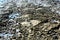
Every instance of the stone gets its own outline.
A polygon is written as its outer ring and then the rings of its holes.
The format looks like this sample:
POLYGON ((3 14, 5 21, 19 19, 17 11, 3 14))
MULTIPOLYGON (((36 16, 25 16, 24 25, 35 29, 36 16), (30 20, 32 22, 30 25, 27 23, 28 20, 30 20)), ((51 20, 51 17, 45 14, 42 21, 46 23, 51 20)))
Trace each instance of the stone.
POLYGON ((40 23, 42 21, 36 20, 30 20, 30 23, 34 26, 40 23))
POLYGON ((22 22, 20 23, 24 26, 30 26, 30 22, 22 22))
POLYGON ((35 8, 25 8, 24 10, 23 8, 23 13, 27 14, 31 14, 35 12, 35 8))
POLYGON ((37 8, 36 11, 43 9, 41 8, 37 8))
POLYGON ((29 14, 24 14, 26 15, 22 15, 21 18, 24 18, 29 17, 29 14))
POLYGON ((20 30, 21 29, 16 29, 16 32, 19 32, 20 30))

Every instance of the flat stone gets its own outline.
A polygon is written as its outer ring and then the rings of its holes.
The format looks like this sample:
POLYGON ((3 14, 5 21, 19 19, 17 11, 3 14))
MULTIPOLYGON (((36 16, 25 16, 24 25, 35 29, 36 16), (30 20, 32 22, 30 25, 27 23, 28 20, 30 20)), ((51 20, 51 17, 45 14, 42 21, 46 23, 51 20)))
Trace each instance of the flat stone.
POLYGON ((40 23, 40 21, 38 20, 30 20, 31 24, 34 26, 40 23))
POLYGON ((22 22, 20 23, 24 26, 30 26, 30 22, 22 22))
POLYGON ((36 11, 43 9, 41 8, 37 8, 36 11))
POLYGON ((21 18, 29 17, 29 14, 24 14, 26 15, 22 15, 21 18))

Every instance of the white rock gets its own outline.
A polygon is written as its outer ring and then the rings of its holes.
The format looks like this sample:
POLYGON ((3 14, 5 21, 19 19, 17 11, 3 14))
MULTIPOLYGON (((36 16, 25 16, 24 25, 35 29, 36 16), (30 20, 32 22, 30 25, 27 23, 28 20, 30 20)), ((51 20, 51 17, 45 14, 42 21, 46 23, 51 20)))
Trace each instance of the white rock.
POLYGON ((19 32, 18 31, 17 36, 20 37, 21 33, 19 32))
POLYGON ((22 15, 21 18, 29 17, 29 14, 24 14, 26 15, 22 15))
POLYGON ((57 10, 56 13, 60 14, 60 11, 57 10))
POLYGON ((40 21, 38 20, 30 20, 30 21, 32 24, 34 26, 40 23, 40 21))
POLYGON ((38 8, 35 10, 41 10, 43 8, 38 8))
POLYGON ((17 29, 16 28, 16 32, 19 32, 21 30, 17 29))
POLYGON ((15 40, 17 39, 13 39, 11 40, 15 40))
POLYGON ((44 7, 50 7, 52 5, 47 4, 43 4, 44 7))
POLYGON ((35 8, 24 8, 23 11, 29 10, 33 10, 35 8))
POLYGON ((30 22, 22 22, 20 23, 24 26, 30 26, 30 22))
POLYGON ((19 23, 16 23, 16 25, 19 25, 19 23))
POLYGON ((19 32, 18 34, 20 35, 22 33, 19 32))
POLYGON ((29 33, 31 33, 31 30, 29 30, 29 33))
POLYGON ((44 23, 44 26, 49 25, 51 24, 49 23, 44 23))
POLYGON ((12 28, 13 31, 15 28, 12 28))

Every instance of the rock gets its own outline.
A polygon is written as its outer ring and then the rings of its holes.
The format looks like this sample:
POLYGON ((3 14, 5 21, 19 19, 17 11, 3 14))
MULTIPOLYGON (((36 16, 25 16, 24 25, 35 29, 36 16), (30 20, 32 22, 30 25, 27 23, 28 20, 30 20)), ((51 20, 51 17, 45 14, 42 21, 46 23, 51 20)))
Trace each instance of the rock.
POLYGON ((30 23, 34 26, 40 23, 40 21, 38 20, 30 20, 30 23))
POLYGON ((20 30, 21 29, 16 29, 16 32, 19 32, 20 30))
POLYGON ((51 23, 60 23, 59 20, 51 20, 51 23))
POLYGON ((20 31, 19 33, 18 31, 17 36, 20 37, 21 35, 20 31))
POLYGON ((51 29, 56 27, 60 24, 52 24, 48 22, 49 23, 44 23, 44 25, 42 25, 42 30, 47 31, 51 30, 51 29))
MULTIPOLYGON (((27 14, 20 16, 20 21, 22 18, 22 22, 24 20, 29 20, 31 16, 29 15, 31 14, 27 14)), ((19 19, 18 17, 17 20, 19 19)))
MULTIPOLYGON (((49 4, 47 4, 51 2, 48 2, 49 0, 48 1, 44 0, 40 1, 42 0, 27 0, 29 1, 25 0, 20 0, 19 2, 16 0, 11 2, 10 2, 6 4, 4 4, 4 7, 0 7, 1 8, 0 13, 1 14, 0 17, 0 31, 2 31, 11 34, 10 33, 15 35, 12 37, 13 38, 9 40, 13 40, 52 40, 53 37, 51 36, 56 35, 56 32, 59 36, 60 32, 59 34, 60 20, 59 22, 60 18, 59 19, 60 15, 56 14, 55 13, 56 10, 56 13, 59 13, 59 8, 57 7, 58 5, 57 6, 58 2, 57 4, 55 2, 53 5, 56 7, 53 7, 49 4), (19 5, 20 1, 22 1, 22 6, 20 3, 19 5), (7 19, 9 20, 6 20, 7 19), (52 20, 53 19, 55 20, 52 20), (48 35, 50 36, 47 36, 48 35)), ((55 40, 56 36, 54 36, 54 40, 55 40)), ((7 38, 5 39, 7 40, 8 40, 7 38)), ((4 39, 0 39, 3 40, 4 40, 4 39)), ((7 36, 7 34, 5 35, 7 36)), ((8 35, 10 36, 12 35, 8 35)))
POLYGON ((11 40, 15 40, 17 39, 13 39, 11 40))
POLYGON ((41 8, 37 8, 36 11, 43 9, 41 8))
POLYGON ((26 15, 22 15, 21 18, 25 18, 29 17, 29 14, 24 14, 26 15))
POLYGON ((23 13, 27 14, 31 14, 35 12, 35 9, 33 8, 25 8, 24 10, 23 8, 23 13))
POLYGON ((34 8, 24 8, 23 11, 32 10, 34 10, 34 8))
POLYGON ((28 26, 29 27, 30 26, 30 22, 22 22, 20 23, 24 26, 28 26))

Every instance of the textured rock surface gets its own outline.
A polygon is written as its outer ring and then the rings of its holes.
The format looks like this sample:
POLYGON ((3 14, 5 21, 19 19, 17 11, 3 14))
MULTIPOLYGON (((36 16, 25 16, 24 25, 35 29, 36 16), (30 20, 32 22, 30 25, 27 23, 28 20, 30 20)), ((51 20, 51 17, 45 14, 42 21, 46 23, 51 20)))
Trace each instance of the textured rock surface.
POLYGON ((57 14, 59 12, 57 10, 59 10, 59 6, 58 8, 56 4, 57 3, 58 5, 59 3, 58 4, 57 2, 58 1, 53 1, 56 2, 56 3, 53 3, 53 2, 52 0, 48 2, 49 3, 51 4, 49 5, 48 6, 47 1, 45 0, 46 1, 36 0, 38 1, 34 0, 35 1, 31 0, 31 2, 28 0, 28 2, 24 0, 23 1, 21 0, 23 5, 22 6, 18 4, 18 6, 16 2, 15 4, 16 1, 17 0, 10 2, 3 5, 5 6, 1 7, 0 12, 0 40, 60 40, 60 14, 57 14), (57 11, 57 13, 55 12, 57 11))

